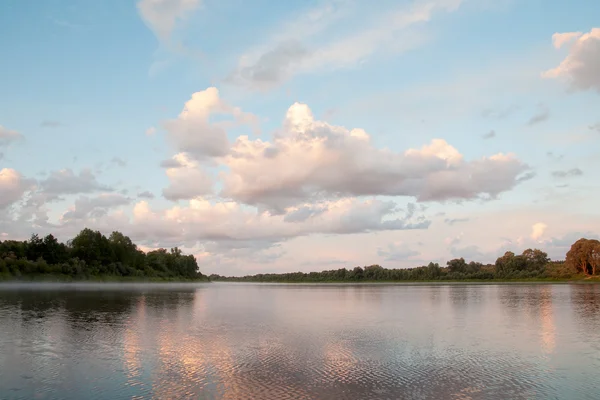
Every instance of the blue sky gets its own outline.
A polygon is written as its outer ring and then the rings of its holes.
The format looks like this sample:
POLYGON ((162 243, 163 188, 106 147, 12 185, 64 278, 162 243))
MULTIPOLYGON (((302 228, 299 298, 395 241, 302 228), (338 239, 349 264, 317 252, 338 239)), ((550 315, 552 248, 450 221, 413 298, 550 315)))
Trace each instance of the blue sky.
POLYGON ((556 258, 564 257, 566 240, 596 234, 600 216, 593 199, 600 192, 595 174, 600 164, 600 3, 593 1, 558 2, 513 0, 381 0, 375 10, 372 2, 343 0, 273 2, 232 0, 50 1, 41 2, 8 0, 0 4, 0 83, 0 196, 0 235, 22 239, 33 232, 53 232, 65 240, 86 226, 104 231, 121 230, 146 248, 178 245, 197 255, 203 271, 232 274, 261 271, 311 270, 376 263, 396 268, 459 257, 491 262, 506 249, 543 248, 556 258))

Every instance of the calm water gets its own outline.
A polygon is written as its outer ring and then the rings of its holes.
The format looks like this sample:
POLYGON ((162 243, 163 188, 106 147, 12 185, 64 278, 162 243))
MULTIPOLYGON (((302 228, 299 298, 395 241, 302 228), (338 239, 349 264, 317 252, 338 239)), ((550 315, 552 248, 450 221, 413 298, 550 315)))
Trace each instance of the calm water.
POLYGON ((124 398, 281 399, 600 399, 600 285, 427 285, 301 286, 214 283, 194 285, 64 286, 0 287, 0 399, 120 399, 124 398))

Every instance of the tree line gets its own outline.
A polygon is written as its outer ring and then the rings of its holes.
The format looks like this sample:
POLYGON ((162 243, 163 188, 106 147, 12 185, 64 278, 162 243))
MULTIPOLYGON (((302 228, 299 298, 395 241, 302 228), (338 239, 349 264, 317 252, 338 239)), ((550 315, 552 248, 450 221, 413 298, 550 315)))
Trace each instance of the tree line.
POLYGON ((207 279, 199 271, 197 261, 193 255, 184 255, 180 249, 176 247, 169 250, 162 248, 145 253, 128 237, 118 231, 112 232, 108 238, 100 232, 85 228, 74 238, 65 243, 59 242, 51 233, 43 238, 34 233, 29 240, 23 241, 10 240, 0 241, 0 279, 7 279, 52 276, 67 277, 75 279, 90 279, 96 277, 124 277, 178 280, 207 279))
POLYGON ((263 282, 340 282, 413 281, 480 280, 557 279, 573 279, 579 277, 590 277, 600 275, 600 244, 599 240, 581 239, 572 245, 564 261, 552 261, 544 251, 537 249, 528 249, 519 255, 509 251, 497 259, 494 264, 484 264, 477 262, 467 262, 463 257, 447 261, 445 268, 434 262, 422 267, 395 269, 387 269, 377 265, 348 269, 344 268, 310 273, 299 272, 272 274, 259 274, 240 277, 228 277, 215 274, 209 276, 210 281, 263 282))

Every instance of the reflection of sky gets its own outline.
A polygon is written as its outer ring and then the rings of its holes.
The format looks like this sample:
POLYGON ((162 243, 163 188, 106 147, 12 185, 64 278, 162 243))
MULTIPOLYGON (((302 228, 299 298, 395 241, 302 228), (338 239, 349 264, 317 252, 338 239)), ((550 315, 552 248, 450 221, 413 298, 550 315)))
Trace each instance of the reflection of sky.
POLYGON ((598 326, 600 315, 591 303, 600 301, 598 291, 587 289, 573 293, 569 286, 530 285, 501 286, 497 285, 324 286, 240 285, 212 284, 196 290, 131 293, 99 297, 78 295, 43 309, 30 310, 18 296, 8 300, 0 298, 0 366, 13 365, 12 372, 0 374, 0 388, 9 382, 27 396, 52 388, 64 398, 75 398, 91 391, 99 399, 118 398, 139 395, 166 398, 192 397, 232 399, 255 398, 346 398, 398 398, 393 396, 466 399, 502 398, 583 398, 594 389, 589 370, 599 367, 600 361, 593 356, 594 343, 581 341, 581 335, 598 326))

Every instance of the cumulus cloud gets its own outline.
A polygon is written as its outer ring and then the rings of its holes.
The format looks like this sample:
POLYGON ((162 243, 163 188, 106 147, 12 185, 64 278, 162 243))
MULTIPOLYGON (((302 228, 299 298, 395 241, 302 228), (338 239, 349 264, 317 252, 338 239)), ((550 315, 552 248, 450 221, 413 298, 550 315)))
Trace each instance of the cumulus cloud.
POLYGON ((113 191, 110 187, 99 183, 90 169, 83 169, 77 174, 69 168, 50 172, 47 178, 39 182, 39 187, 45 194, 54 196, 72 194, 89 193, 99 191, 113 191))
POLYGON ((146 24, 154 33, 161 42, 168 42, 177 24, 184 21, 191 13, 198 8, 201 3, 200 0, 140 0, 137 4, 138 12, 146 24))
POLYGON ((536 241, 540 239, 544 234, 548 226, 544 223, 538 222, 540 223, 536 223, 532 226, 532 230, 530 235, 531 239, 535 240, 536 241))
POLYGON ((22 139, 23 137, 20 133, 14 130, 11 130, 0 125, 0 148, 4 147, 8 147, 8 146, 17 141, 22 139))
POLYGON ((552 176, 556 178, 566 178, 579 176, 583 175, 583 171, 581 169, 577 168, 571 168, 573 169, 563 170, 552 171, 552 176))
MULTIPOLYGON (((195 161, 191 159, 184 153, 178 153, 173 158, 173 163, 167 167, 166 173, 170 183, 168 187, 163 190, 163 195, 166 199, 174 201, 181 200, 186 200, 212 193, 213 181, 212 177, 195 161)), ((163 165, 167 164, 163 161, 163 165)))
POLYGON ((461 4, 463 0, 430 0, 425 2, 417 1, 393 9, 361 10, 352 8, 349 4, 342 2, 329 2, 324 5, 312 9, 279 27, 276 32, 266 43, 243 54, 239 59, 238 65, 228 80, 255 88, 266 89, 275 86, 295 74, 353 67, 379 53, 399 53, 420 45, 424 40, 422 36, 411 30, 415 25, 429 22, 437 12, 454 12, 461 4), (334 40, 329 40, 322 34, 338 23, 347 25, 350 21, 355 21, 354 28, 346 35, 336 35, 334 40), (376 12, 367 18, 365 12, 376 12), (364 22, 371 19, 370 23, 364 22))
POLYGON ((173 242, 193 246, 201 242, 215 242, 227 244, 230 248, 254 246, 267 247, 290 238, 318 233, 327 234, 349 234, 388 230, 426 229, 431 223, 422 216, 410 218, 400 215, 395 203, 373 199, 363 200, 349 198, 325 202, 319 205, 322 211, 299 221, 290 222, 286 216, 298 211, 301 207, 291 208, 284 215, 274 215, 268 212, 257 212, 234 202, 221 202, 213 203, 201 198, 195 198, 185 207, 175 206, 169 209, 159 210, 152 210, 147 202, 142 201, 136 204, 133 210, 132 228, 138 237, 147 241, 173 242))
POLYGON ((556 67, 542 73, 543 78, 562 78, 569 82, 572 88, 576 90, 595 90, 600 92, 600 28, 592 28, 590 32, 585 34, 581 32, 558 33, 553 35, 554 46, 558 49, 563 47, 568 46, 568 54, 564 60, 556 67))
POLYGON ((22 175, 13 169, 7 168, 0 169, 0 210, 9 206, 22 198, 23 194, 30 188, 30 182, 23 178, 22 175))
POLYGON ((62 221, 72 221, 90 218, 97 218, 105 216, 111 208, 129 204, 132 201, 127 197, 121 194, 115 193, 103 193, 95 197, 91 197, 83 196, 77 199, 72 207, 62 215, 62 221))
POLYGON ((179 152, 184 152, 199 160, 212 157, 221 157, 226 155, 229 151, 230 144, 227 135, 226 128, 235 124, 250 124, 255 125, 257 121, 256 117, 249 113, 245 113, 237 107, 230 106, 220 98, 218 89, 213 86, 203 91, 194 93, 190 100, 186 102, 183 110, 176 119, 164 122, 164 126, 168 133, 168 138, 175 146, 179 152), (210 122, 210 116, 221 115, 231 116, 234 120, 215 122, 210 122))
POLYGON ((529 168, 511 154, 499 154, 468 161, 453 147, 442 139, 437 139, 419 149, 409 149, 401 153, 374 147, 368 133, 361 129, 349 129, 315 120, 308 105, 296 103, 288 109, 282 128, 274 136, 272 142, 239 137, 232 146, 230 155, 224 158, 223 164, 229 169, 221 174, 224 185, 222 195, 247 204, 264 206, 274 211, 279 211, 299 203, 333 197, 375 195, 412 196, 421 201, 438 201, 462 199, 493 198, 505 191, 512 189, 520 180, 521 174, 529 168))

